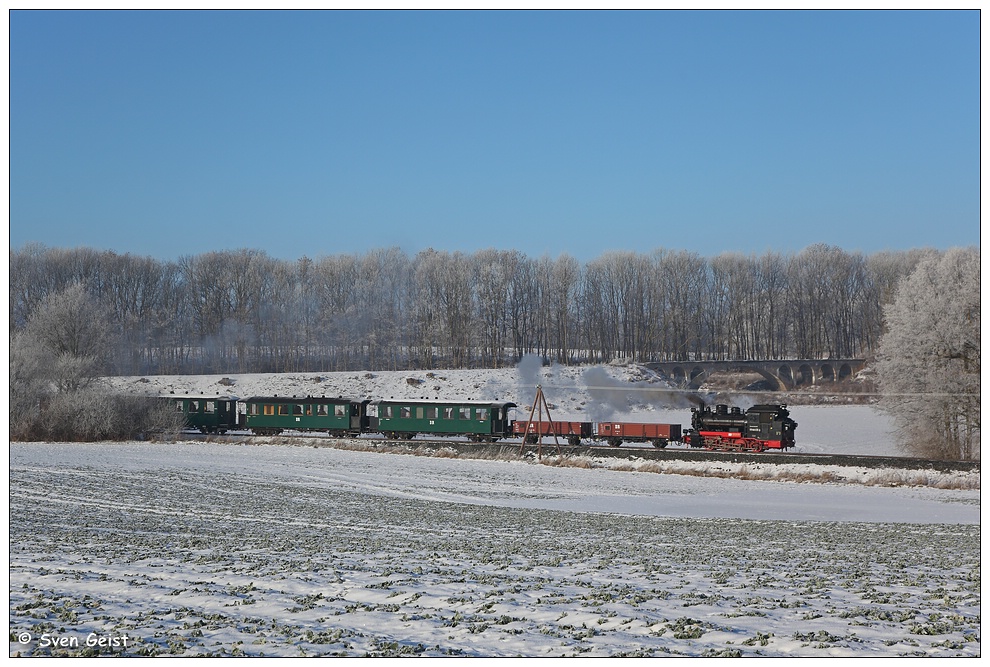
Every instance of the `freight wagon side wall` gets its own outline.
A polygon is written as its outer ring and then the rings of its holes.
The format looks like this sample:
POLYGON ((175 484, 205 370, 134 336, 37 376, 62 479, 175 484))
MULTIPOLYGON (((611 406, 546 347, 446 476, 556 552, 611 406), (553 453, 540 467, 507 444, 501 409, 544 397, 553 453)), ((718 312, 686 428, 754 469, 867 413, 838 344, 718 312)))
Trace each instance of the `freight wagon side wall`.
POLYGON ((595 436, 652 439, 665 439, 669 441, 681 441, 681 425, 674 424, 631 423, 613 422, 603 422, 597 424, 594 432, 595 436))

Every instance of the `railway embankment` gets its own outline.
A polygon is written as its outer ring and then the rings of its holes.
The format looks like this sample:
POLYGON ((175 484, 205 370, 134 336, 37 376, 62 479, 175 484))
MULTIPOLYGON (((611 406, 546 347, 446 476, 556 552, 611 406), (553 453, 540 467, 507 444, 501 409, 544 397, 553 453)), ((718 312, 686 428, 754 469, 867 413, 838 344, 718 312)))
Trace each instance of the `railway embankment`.
POLYGON ((308 435, 251 436, 245 435, 205 436, 186 434, 189 439, 247 444, 306 447, 328 447, 348 450, 427 457, 517 461, 564 467, 598 468, 619 471, 642 472, 751 480, 851 484, 870 486, 903 486, 951 489, 980 489, 980 461, 947 461, 900 457, 831 454, 719 452, 673 446, 663 449, 625 446, 617 447, 556 445, 545 441, 541 446, 509 442, 479 444, 453 440, 388 440, 377 438, 331 438, 308 435))
POLYGON ((979 471, 980 461, 954 461, 899 457, 829 454, 774 453, 770 452, 723 452, 673 447, 662 449, 643 447, 597 447, 560 445, 559 450, 555 443, 523 446, 502 443, 486 444, 426 441, 421 443, 400 443, 406 447, 430 449, 447 448, 467 455, 476 454, 484 458, 500 458, 513 455, 529 457, 555 455, 602 457, 621 459, 641 459, 655 461, 677 461, 775 464, 797 464, 914 470, 929 470, 941 472, 966 472, 979 471))

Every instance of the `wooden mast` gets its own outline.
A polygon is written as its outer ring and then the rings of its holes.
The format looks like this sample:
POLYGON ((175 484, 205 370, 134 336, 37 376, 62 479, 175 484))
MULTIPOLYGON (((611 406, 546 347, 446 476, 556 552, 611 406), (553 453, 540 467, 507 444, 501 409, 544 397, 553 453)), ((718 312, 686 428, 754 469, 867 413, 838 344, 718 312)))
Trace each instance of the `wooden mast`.
POLYGON ((536 438, 538 458, 542 459, 542 438, 543 434, 540 430, 543 423, 543 410, 546 409, 547 417, 547 422, 550 426, 550 431, 553 435, 558 455, 562 453, 548 405, 545 398, 541 385, 537 385, 536 389, 537 391, 524 434, 523 441, 520 447, 520 455, 522 455, 530 435, 530 430, 532 426, 533 422, 534 413, 539 412, 537 423, 538 424, 536 438))

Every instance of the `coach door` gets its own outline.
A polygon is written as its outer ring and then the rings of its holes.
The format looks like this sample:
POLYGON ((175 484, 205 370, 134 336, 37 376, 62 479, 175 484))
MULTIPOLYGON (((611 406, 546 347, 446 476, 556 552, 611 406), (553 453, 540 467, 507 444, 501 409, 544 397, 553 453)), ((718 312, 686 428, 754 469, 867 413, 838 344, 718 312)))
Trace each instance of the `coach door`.
POLYGON ((350 423, 351 430, 358 432, 362 432, 369 426, 368 411, 369 400, 359 402, 355 401, 350 403, 351 416, 350 423))

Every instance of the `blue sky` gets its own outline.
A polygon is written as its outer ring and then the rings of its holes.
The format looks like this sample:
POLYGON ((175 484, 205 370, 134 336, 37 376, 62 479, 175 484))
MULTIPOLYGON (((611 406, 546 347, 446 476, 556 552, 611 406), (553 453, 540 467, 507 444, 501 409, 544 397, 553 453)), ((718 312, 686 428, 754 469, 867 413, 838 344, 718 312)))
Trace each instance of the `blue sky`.
POLYGON ((710 257, 723 252, 797 251, 816 242, 864 252, 980 244, 980 28, 978 12, 314 12, 12 12, 10 16, 10 245, 86 246, 166 259, 213 250, 256 247, 286 260, 398 246, 412 255, 425 248, 469 252, 490 247, 589 260, 608 250, 685 249, 710 257))

